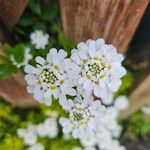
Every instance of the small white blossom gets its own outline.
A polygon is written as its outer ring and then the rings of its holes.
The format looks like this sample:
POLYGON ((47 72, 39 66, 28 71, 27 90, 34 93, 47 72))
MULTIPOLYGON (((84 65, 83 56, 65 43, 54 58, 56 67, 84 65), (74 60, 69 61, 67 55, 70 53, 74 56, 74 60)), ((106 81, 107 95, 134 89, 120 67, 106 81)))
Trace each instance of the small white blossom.
POLYGON ((46 34, 43 33, 43 31, 37 30, 36 31, 30 34, 31 43, 34 45, 35 45, 36 49, 44 49, 45 47, 48 43, 49 36, 46 32, 46 34))
POLYGON ((103 116, 105 109, 105 107, 100 104, 102 103, 98 100, 96 100, 94 101, 92 96, 83 98, 79 95, 76 95, 78 96, 73 99, 75 100, 68 100, 68 106, 63 107, 69 112, 69 118, 60 118, 59 122, 63 128, 63 132, 66 133, 72 133, 72 136, 75 138, 80 138, 84 137, 85 134, 94 135, 96 131, 97 127, 97 125, 101 122, 99 122, 101 117, 103 116))
POLYGON ((120 95, 122 96, 118 96, 115 101, 114 104, 114 105, 116 108, 117 109, 121 111, 126 109, 127 107, 128 109, 129 103, 129 102, 126 96, 120 95))
POLYGON ((111 105, 113 102, 113 94, 111 94, 105 99, 101 98, 102 103, 105 105, 111 105))
POLYGON ((18 68, 19 68, 28 64, 28 62, 32 59, 32 55, 30 53, 30 49, 29 48, 25 48, 22 62, 17 62, 12 54, 10 57, 10 59, 13 64, 14 65, 18 68))
POLYGON ((150 115, 150 105, 144 105, 146 106, 142 106, 141 110, 144 114, 149 115, 150 115))
POLYGON ((76 93, 75 89, 72 88, 74 85, 72 81, 73 80, 69 78, 67 72, 71 72, 73 68, 72 69, 70 64, 73 64, 70 59, 66 58, 67 54, 64 50, 59 50, 57 53, 57 50, 53 48, 52 48, 47 55, 47 56, 46 60, 40 56, 36 57, 36 61, 37 63, 36 67, 30 66, 32 65, 27 65, 25 68, 25 73, 26 71, 27 75, 25 75, 25 81, 26 79, 28 85, 27 88, 28 92, 33 94, 34 98, 40 102, 43 102, 48 105, 51 105, 51 99, 53 95, 55 99, 62 97, 68 94, 69 95, 74 96, 77 94, 76 93), (69 66, 68 64, 69 62, 69 66))
POLYGON ((92 136, 86 135, 80 139, 81 144, 85 147, 92 147, 96 145, 96 141, 95 136, 92 136))
POLYGON ((46 137, 53 138, 57 137, 58 133, 58 131, 57 122, 55 118, 47 118, 44 122, 39 124, 39 126, 38 124, 36 128, 37 134, 38 136, 42 137, 46 137))
POLYGON ((44 146, 42 144, 38 143, 38 144, 33 145, 28 148, 27 150, 44 150, 44 146))
POLYGON ((111 94, 116 91, 117 91, 121 84, 121 79, 120 79, 124 74, 125 76, 126 70, 120 65, 124 58, 122 54, 117 54, 116 48, 114 46, 105 44, 103 39, 99 39, 95 41, 93 40, 89 40, 84 43, 85 42, 82 42, 77 45, 77 49, 73 49, 71 59, 80 67, 80 71, 79 69, 75 72, 79 71, 80 78, 78 80, 78 84, 82 85, 85 90, 91 93, 93 92, 95 96, 105 99, 111 94))
POLYGON ((32 145, 36 144, 37 140, 36 130, 34 129, 36 129, 34 125, 30 125, 27 129, 18 129, 17 133, 19 137, 23 138, 24 143, 27 145, 32 145))

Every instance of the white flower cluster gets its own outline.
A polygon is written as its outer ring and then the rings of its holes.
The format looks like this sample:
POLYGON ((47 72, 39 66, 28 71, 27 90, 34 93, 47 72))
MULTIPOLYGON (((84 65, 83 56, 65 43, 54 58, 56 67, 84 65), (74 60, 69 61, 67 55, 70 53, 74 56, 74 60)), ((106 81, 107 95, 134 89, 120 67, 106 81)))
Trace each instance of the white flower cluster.
POLYGON ((85 90, 92 94, 92 93, 97 97, 104 99, 108 98, 110 94, 117 91, 121 84, 121 79, 120 79, 124 74, 125 76, 126 70, 121 66, 121 62, 124 60, 123 55, 119 54, 118 55, 116 49, 114 46, 105 44, 104 40, 103 39, 99 39, 95 41, 93 40, 89 40, 85 42, 87 43, 82 42, 77 45, 77 49, 73 49, 73 52, 71 58, 79 67, 80 68, 79 72, 80 76, 78 82, 78 84, 82 85, 85 90))
MULTIPOLYGON (((61 125, 62 123, 64 134, 68 134, 68 132, 72 131, 72 136, 76 138, 77 137, 78 137, 81 143, 81 145, 85 148, 82 150, 96 150, 96 146, 100 150, 125 150, 125 147, 121 146, 118 140, 116 140, 120 137, 122 130, 122 126, 118 124, 117 120, 118 118, 119 112, 127 108, 128 106, 128 101, 126 97, 124 96, 120 96, 115 99, 114 105, 113 103, 112 105, 107 107, 107 108, 99 104, 95 101, 93 101, 97 103, 92 103, 92 105, 97 105, 91 109, 90 110, 97 115, 98 118, 94 117, 91 119, 89 116, 88 120, 87 124, 84 118, 85 117, 89 115, 85 115, 87 111, 84 110, 83 107, 85 104, 82 103, 82 106, 77 104, 77 106, 74 106, 80 108, 78 109, 78 117, 74 110, 74 107, 73 107, 71 107, 70 115, 70 119, 62 118, 60 120, 61 125), (74 121, 74 116, 71 115, 73 114, 81 120, 79 121, 74 121), (92 129, 90 131, 96 132, 94 134, 90 134, 92 133, 87 130, 92 129), (97 113, 101 113, 101 116, 98 116, 97 113), (97 125, 93 120, 93 119, 97 121, 97 125), (121 99, 123 100, 123 103, 120 103, 121 99), (121 107, 118 108, 118 107, 119 102, 121 107), (81 118, 81 115, 79 115, 80 114, 82 114, 83 118, 81 118), (97 110, 100 109, 99 111, 97 110)), ((86 103, 86 101, 84 98, 84 102, 86 103)), ((76 103, 76 100, 74 100, 74 103, 76 103)), ((68 101, 71 105, 72 106, 71 102, 68 101)), ((88 108, 86 104, 85 108, 88 108)), ((88 105, 90 109, 90 107, 92 106, 88 105)), ((77 148, 75 146, 75 148, 73 150, 77 148)))
POLYGON ((44 150, 44 146, 42 144, 38 143, 38 137, 42 137, 40 138, 46 137, 51 138, 49 139, 56 138, 58 134, 58 130, 57 121, 55 118, 48 117, 50 118, 47 118, 44 122, 37 125, 29 125, 27 129, 18 129, 17 132, 18 136, 23 139, 25 145, 27 145, 29 147, 28 150, 44 150))
POLYGON ((75 89, 73 89, 73 79, 68 77, 68 72, 73 72, 75 68, 70 68, 74 65, 73 64, 70 59, 66 58, 67 54, 64 50, 60 50, 57 52, 58 51, 54 48, 52 48, 47 55, 47 56, 46 60, 40 56, 36 57, 37 66, 35 67, 28 65, 25 68, 25 72, 28 73, 25 77, 26 82, 27 80, 28 85, 27 89, 29 93, 33 93, 35 99, 39 101, 42 101, 48 105, 51 105, 52 100, 51 99, 53 95, 55 99, 59 98, 59 99, 67 94, 75 97, 76 93, 75 89))
POLYGON ((10 59, 13 64, 14 65, 18 68, 23 67, 21 66, 26 66, 32 58, 32 55, 30 53, 30 49, 29 48, 25 48, 24 52, 23 61, 19 63, 16 61, 13 55, 10 56, 10 59))
POLYGON ((71 57, 67 59, 67 53, 62 49, 58 51, 54 48, 50 49, 49 53, 47 55, 46 59, 39 56, 36 59, 37 65, 35 66, 28 65, 24 68, 26 73, 25 78, 28 84, 27 88, 28 92, 33 94, 35 99, 48 105, 51 105, 52 97, 58 99, 63 109, 69 114, 69 118, 60 118, 60 123, 63 128, 64 134, 71 134, 75 138, 83 139, 87 136, 93 137, 97 137, 94 141, 96 140, 96 144, 103 150, 110 150, 105 146, 111 145, 118 150, 120 146, 112 137, 118 135, 121 128, 116 122, 118 113, 119 110, 123 110, 127 105, 126 99, 123 97, 118 98, 113 106, 109 106, 113 103, 112 97, 113 93, 117 91, 121 84, 121 77, 126 74, 126 70, 122 67, 121 63, 123 60, 123 55, 118 54, 114 46, 105 44, 104 39, 100 39, 96 40, 89 40, 84 43, 83 41, 77 45, 77 49, 73 49, 71 57), (102 132, 104 134, 99 134, 102 132), (98 144, 98 139, 100 139, 98 144), (106 104, 108 107, 105 107, 106 104), (103 142, 99 142, 103 140, 103 142))
POLYGON ((36 31, 30 34, 31 43, 36 46, 34 47, 37 49, 44 49, 45 47, 48 43, 49 36, 46 32, 46 34, 43 33, 43 31, 37 30, 36 31))

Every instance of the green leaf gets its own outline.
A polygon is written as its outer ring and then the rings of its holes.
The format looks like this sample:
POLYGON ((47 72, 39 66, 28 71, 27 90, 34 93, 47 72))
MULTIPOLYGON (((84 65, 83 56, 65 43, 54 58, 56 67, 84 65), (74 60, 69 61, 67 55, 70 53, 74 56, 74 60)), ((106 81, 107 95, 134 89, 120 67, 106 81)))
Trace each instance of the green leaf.
POLYGON ((24 57, 24 45, 22 44, 17 44, 13 51, 13 55, 15 59, 18 63, 23 61, 24 57))
POLYGON ((10 64, 0 64, 0 80, 3 80, 7 78, 11 75, 17 71, 17 68, 10 64))
POLYGON ((56 5, 50 5, 48 6, 47 6, 42 9, 42 13, 41 16, 44 21, 48 21, 53 20, 56 18, 57 18, 58 14, 58 6, 56 5))
POLYGON ((45 32, 46 32, 46 28, 45 24, 44 24, 40 22, 39 22, 35 24, 33 28, 35 29, 33 30, 41 30, 45 32))
POLYGON ((25 27, 33 25, 35 20, 35 16, 34 16, 31 14, 24 14, 21 18, 19 22, 19 26, 20 25, 25 27))
POLYGON ((40 15, 41 13, 41 5, 39 1, 40 0, 30 0, 29 2, 29 6, 31 9, 33 13, 40 15))
POLYGON ((12 55, 13 49, 13 47, 10 47, 12 46, 7 43, 5 43, 4 46, 5 53, 9 56, 12 55))
POLYGON ((58 37, 58 41, 60 45, 62 45, 65 50, 66 50, 68 54, 70 54, 72 49, 75 47, 75 43, 69 39, 65 37, 63 33, 60 33, 58 37))

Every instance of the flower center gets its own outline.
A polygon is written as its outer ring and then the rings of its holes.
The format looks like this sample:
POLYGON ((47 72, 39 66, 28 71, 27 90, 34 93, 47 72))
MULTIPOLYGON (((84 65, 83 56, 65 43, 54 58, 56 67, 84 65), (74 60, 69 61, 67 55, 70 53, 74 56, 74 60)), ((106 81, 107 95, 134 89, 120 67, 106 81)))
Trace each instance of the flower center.
POLYGON ((74 116, 73 120, 76 121, 80 121, 84 118, 83 117, 82 113, 73 112, 73 118, 74 116))
POLYGON ((54 84, 58 79, 54 74, 53 72, 48 70, 49 69, 45 69, 41 72, 41 76, 43 80, 43 82, 48 83, 54 84))
POLYGON ((89 72, 93 74, 92 75, 96 76, 97 75, 99 74, 101 70, 99 64, 98 66, 95 62, 95 64, 90 64, 88 65, 89 69, 89 72))

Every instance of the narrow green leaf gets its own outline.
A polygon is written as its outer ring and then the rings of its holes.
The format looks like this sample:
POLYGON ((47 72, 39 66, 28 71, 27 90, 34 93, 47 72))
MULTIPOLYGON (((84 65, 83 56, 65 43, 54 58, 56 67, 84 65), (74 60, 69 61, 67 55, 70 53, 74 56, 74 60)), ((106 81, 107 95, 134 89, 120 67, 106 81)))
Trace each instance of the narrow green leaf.
POLYGON ((35 0, 30 0, 29 2, 29 6, 31 9, 33 13, 40 15, 41 13, 41 5, 39 1, 35 0))

